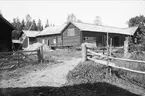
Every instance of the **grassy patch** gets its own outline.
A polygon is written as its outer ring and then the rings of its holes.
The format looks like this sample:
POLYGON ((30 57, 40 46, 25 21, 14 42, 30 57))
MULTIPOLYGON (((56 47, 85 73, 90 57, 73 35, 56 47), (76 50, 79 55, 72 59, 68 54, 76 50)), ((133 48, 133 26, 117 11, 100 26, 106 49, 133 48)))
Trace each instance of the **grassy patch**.
POLYGON ((106 74, 108 71, 106 67, 101 65, 102 64, 97 64, 91 61, 86 61, 88 62, 81 63, 77 66, 71 71, 68 73, 67 77, 68 83, 67 83, 68 85, 81 84, 89 83, 104 82, 108 82, 108 83, 119 87, 138 94, 143 94, 144 92, 144 88, 141 87, 132 83, 132 82, 127 79, 122 77, 122 75, 123 75, 127 76, 124 71, 122 73, 122 70, 114 69, 112 67, 111 76, 106 75, 106 74))

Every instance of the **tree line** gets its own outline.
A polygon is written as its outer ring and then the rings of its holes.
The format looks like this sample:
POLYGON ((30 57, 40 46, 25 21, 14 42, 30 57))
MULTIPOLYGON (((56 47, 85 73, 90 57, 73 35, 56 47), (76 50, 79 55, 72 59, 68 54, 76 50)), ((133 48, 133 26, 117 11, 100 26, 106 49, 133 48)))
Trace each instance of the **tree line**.
POLYGON ((47 18, 46 23, 43 27, 41 20, 39 18, 37 22, 33 19, 32 18, 28 13, 25 18, 25 21, 24 18, 21 22, 20 19, 18 17, 13 19, 14 20, 10 23, 17 29, 15 30, 13 30, 12 35, 13 40, 14 39, 18 39, 20 35, 22 32, 22 30, 39 31, 41 31, 45 28, 50 26, 54 26, 54 24, 49 24, 49 22, 47 18))
POLYGON ((50 26, 49 23, 48 18, 45 25, 43 28, 43 26, 41 21, 39 18, 37 22, 33 19, 32 18, 28 13, 25 18, 25 21, 24 18, 21 22, 20 19, 18 17, 13 19, 13 21, 11 23, 16 29, 20 31, 23 30, 39 31, 42 31, 43 29, 45 26, 45 28, 50 26))

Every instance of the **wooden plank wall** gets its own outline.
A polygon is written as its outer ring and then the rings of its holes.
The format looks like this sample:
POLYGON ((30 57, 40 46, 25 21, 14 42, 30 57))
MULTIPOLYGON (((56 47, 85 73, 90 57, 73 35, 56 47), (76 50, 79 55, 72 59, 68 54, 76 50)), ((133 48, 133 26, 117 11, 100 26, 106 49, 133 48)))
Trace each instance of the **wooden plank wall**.
POLYGON ((63 42, 63 46, 74 46, 81 45, 81 40, 80 42, 81 35, 80 37, 81 33, 80 30, 73 25, 71 24, 63 31, 62 35, 63 39, 62 38, 63 42), (74 28, 75 32, 75 35, 73 36, 68 36, 68 29, 70 28, 74 28))

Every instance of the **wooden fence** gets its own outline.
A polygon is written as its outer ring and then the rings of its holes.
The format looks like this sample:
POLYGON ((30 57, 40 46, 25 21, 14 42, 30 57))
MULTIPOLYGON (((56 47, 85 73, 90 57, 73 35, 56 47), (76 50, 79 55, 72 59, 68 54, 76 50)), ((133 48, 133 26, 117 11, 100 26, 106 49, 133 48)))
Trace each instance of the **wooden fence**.
POLYGON ((0 52, 0 70, 7 69, 9 69, 20 66, 20 65, 29 64, 33 64, 43 62, 43 48, 41 48, 37 50, 28 51, 20 50, 22 51, 8 52, 0 52))
MULTIPOLYGON (((98 53, 92 50, 90 49, 92 48, 88 48, 86 44, 82 44, 82 60, 83 62, 89 60, 91 60, 97 63, 112 67, 125 70, 132 72, 143 74, 145 74, 145 72, 131 69, 123 67, 118 67, 120 66, 115 65, 115 63, 111 62, 112 58, 114 60, 120 60, 125 61, 132 62, 141 63, 139 64, 145 63, 145 61, 138 60, 134 60, 121 58, 112 57, 111 54, 111 52, 110 52, 109 51, 109 46, 107 52, 105 53, 101 52, 103 53, 98 53), (97 58, 100 57, 104 59, 100 60, 97 58), (96 55, 96 59, 95 57, 96 55)), ((125 54, 126 56, 126 51, 125 54)), ((111 51, 111 48, 110 50, 111 51)))

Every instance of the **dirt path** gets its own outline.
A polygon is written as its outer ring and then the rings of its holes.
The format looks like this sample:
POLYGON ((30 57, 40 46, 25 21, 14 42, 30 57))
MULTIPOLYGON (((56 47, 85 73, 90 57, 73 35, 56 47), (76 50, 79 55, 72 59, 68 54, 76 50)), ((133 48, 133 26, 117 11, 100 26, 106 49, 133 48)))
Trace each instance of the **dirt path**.
POLYGON ((75 67, 81 60, 81 58, 71 58, 73 59, 64 61, 64 64, 58 66, 50 69, 51 68, 46 68, 43 70, 41 70, 34 72, 31 73, 21 77, 17 79, 2 80, 0 83, 0 87, 4 88, 9 87, 25 87, 40 86, 56 86, 56 87, 60 86, 65 83, 66 83, 66 77, 67 73, 75 67))

